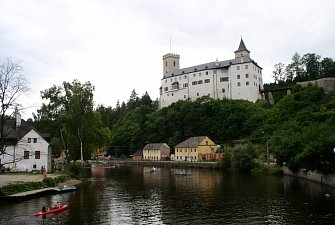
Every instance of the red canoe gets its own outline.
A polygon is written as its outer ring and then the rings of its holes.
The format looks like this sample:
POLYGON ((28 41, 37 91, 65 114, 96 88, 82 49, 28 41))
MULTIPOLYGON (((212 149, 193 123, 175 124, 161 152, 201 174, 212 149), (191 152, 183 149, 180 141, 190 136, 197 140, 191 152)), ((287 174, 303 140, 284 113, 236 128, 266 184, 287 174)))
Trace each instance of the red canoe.
POLYGON ((58 208, 49 210, 45 212, 39 212, 33 215, 37 216, 40 216, 49 214, 53 214, 56 213, 61 212, 68 208, 68 205, 64 205, 60 206, 58 208))

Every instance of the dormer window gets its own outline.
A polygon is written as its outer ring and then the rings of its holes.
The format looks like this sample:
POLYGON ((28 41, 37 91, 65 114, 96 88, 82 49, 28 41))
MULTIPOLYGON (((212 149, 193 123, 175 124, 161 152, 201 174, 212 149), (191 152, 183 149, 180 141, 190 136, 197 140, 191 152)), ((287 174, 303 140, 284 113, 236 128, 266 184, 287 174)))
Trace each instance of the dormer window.
POLYGON ((172 83, 172 90, 178 90, 179 88, 179 82, 176 81, 172 83))

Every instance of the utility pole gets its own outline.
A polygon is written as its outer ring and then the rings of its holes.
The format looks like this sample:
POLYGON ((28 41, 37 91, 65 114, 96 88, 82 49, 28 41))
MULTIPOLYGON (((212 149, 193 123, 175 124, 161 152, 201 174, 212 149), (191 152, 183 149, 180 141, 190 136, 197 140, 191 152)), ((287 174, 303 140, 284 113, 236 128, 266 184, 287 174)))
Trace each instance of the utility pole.
POLYGON ((268 141, 268 137, 266 143, 267 157, 267 163, 269 166, 269 154, 268 141))

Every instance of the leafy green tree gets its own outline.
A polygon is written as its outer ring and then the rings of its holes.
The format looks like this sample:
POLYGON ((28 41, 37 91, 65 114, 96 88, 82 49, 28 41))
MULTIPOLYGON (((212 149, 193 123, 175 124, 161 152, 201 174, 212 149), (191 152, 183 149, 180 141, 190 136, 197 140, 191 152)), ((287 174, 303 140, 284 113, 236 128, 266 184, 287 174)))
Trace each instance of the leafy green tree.
POLYGON ((49 100, 48 104, 43 104, 39 111, 38 109, 37 124, 41 121, 48 121, 56 127, 57 131, 53 130, 56 137, 61 137, 53 140, 61 140, 63 145, 63 149, 70 150, 65 152, 69 152, 68 160, 80 158, 82 160, 91 158, 91 153, 98 148, 105 146, 109 141, 111 135, 109 129, 103 126, 101 120, 101 114, 93 112, 93 94, 94 88, 89 81, 83 84, 76 80, 75 80, 71 83, 63 82, 63 86, 54 86, 46 90, 41 92, 42 99, 49 100))
POLYGON ((304 71, 301 57, 296 51, 292 58, 292 62, 289 64, 287 66, 285 70, 286 70, 286 76, 288 81, 290 82, 295 81, 293 80, 299 81, 303 80, 303 73, 304 71))
POLYGON ((321 56, 314 53, 306 53, 302 58, 302 63, 305 69, 304 76, 306 80, 314 80, 319 78, 320 76, 320 60, 321 56))
POLYGON ((321 75, 319 76, 324 77, 335 77, 335 63, 333 59, 331 58, 325 57, 327 58, 323 58, 321 62, 321 73, 320 71, 321 75))

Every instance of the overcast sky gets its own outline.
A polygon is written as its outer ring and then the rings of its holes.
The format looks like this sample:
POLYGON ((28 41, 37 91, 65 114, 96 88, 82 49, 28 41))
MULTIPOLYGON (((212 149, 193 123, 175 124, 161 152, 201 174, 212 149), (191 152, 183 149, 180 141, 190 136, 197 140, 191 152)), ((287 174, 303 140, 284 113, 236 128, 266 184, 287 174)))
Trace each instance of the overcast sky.
POLYGON ((262 0, 242 0, 238 1, 212 0, 75 0, 0 0, 0 61, 9 56, 22 61, 25 76, 30 80, 30 92, 21 101, 23 107, 32 107, 22 112, 24 118, 32 118, 31 114, 41 106, 40 92, 54 85, 61 85, 63 81, 71 82, 76 79, 83 83, 90 81, 95 87, 94 98, 96 106, 100 104, 115 107, 117 100, 127 102, 133 88, 141 96, 147 91, 153 100, 159 97, 159 89, 163 71, 162 55, 170 52, 170 36, 171 38, 171 52, 181 55, 180 64, 182 68, 219 60, 233 59, 242 35, 247 48, 251 51, 251 56, 263 69, 263 80, 270 83, 274 64, 281 62, 288 64, 296 51, 301 55, 308 53, 316 53, 324 57, 334 58, 335 16, 335 0, 316 1, 310 0, 282 0, 278 1, 262 0))

